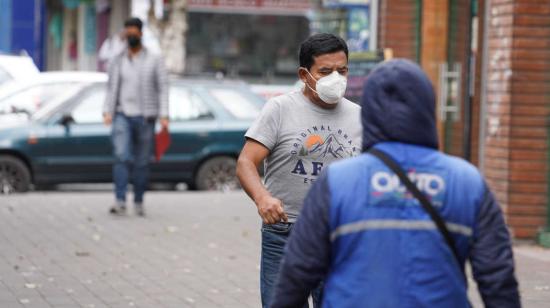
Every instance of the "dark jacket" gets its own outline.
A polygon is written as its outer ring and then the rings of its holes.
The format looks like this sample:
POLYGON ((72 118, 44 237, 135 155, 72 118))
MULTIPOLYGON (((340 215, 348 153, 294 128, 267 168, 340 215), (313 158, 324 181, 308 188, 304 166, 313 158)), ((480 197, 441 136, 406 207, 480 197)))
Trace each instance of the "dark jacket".
POLYGON ((305 204, 288 242, 272 307, 301 307, 306 300, 310 290, 324 279, 323 307, 468 307, 467 287, 463 274, 465 261, 469 259, 482 299, 487 307, 519 307, 520 303, 510 238, 499 206, 478 170, 466 161, 437 151, 437 135, 435 121, 435 96, 429 79, 416 64, 405 60, 393 60, 380 65, 368 76, 362 101, 363 141, 364 150, 374 147, 387 153, 397 161, 419 188, 431 201, 445 221, 455 242, 460 260, 457 264, 452 252, 432 221, 415 198, 408 193, 395 174, 374 156, 365 153, 358 157, 333 163, 313 186, 306 199, 305 204))

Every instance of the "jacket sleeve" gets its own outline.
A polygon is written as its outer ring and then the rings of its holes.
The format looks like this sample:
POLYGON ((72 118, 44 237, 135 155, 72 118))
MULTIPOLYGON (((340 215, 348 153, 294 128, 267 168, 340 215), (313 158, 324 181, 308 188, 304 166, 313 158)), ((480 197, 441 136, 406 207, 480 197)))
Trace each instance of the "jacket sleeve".
POLYGON ((330 239, 329 218, 330 196, 327 173, 325 172, 320 176, 307 195, 304 206, 296 223, 293 228, 285 249, 285 254, 281 265, 281 269, 276 286, 275 295, 271 307, 275 308, 290 307, 288 308, 302 307, 306 302, 311 291, 316 288, 325 277, 330 264, 330 239))
POLYGON ((158 56, 157 60, 156 71, 157 84, 159 97, 159 104, 160 102, 159 111, 159 117, 169 117, 169 81, 168 74, 165 67, 163 58, 158 56))
POLYGON ((106 87, 107 87, 106 92, 105 100, 103 105, 103 109, 102 111, 104 115, 109 114, 113 117, 113 111, 115 108, 116 101, 118 98, 116 97, 117 93, 117 89, 115 89, 115 78, 117 78, 116 74, 118 74, 118 67, 117 69, 118 62, 116 57, 108 67, 108 79, 106 87))
POLYGON ((474 277, 477 283, 480 294, 486 307, 521 307, 517 281, 515 275, 514 262, 510 236, 499 205, 490 191, 486 186, 484 198, 478 213, 476 231, 474 235, 470 259, 474 277))

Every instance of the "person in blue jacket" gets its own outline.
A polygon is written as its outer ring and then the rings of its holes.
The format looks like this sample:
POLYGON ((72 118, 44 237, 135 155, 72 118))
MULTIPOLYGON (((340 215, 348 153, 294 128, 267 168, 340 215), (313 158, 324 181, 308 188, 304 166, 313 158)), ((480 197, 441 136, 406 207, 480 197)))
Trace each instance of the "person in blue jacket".
POLYGON ((469 260, 482 299, 486 307, 521 307, 510 237, 500 207, 478 170, 466 161, 439 152, 435 113, 435 95, 429 79, 419 66, 408 60, 398 59, 382 63, 373 70, 366 81, 362 101, 363 155, 334 163, 320 176, 307 195, 304 206, 288 242, 271 307, 301 307, 307 300, 307 295, 321 280, 325 283, 322 307, 469 307, 464 270, 465 262, 469 260), (427 213, 414 196, 409 193, 396 175, 380 159, 366 152, 373 147, 386 153, 397 162, 437 210, 444 221, 454 241, 459 261, 427 213))

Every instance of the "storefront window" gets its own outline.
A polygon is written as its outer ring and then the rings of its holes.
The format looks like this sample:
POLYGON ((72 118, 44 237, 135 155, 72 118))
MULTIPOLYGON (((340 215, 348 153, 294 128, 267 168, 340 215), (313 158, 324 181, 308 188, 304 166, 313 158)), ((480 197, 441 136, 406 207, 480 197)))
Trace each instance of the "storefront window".
POLYGON ((188 33, 187 46, 188 53, 186 71, 191 74, 220 72, 227 76, 241 78, 291 78, 295 79, 298 62, 298 49, 300 44, 309 34, 309 22, 304 16, 282 16, 208 13, 189 13, 189 27, 194 30, 188 33))

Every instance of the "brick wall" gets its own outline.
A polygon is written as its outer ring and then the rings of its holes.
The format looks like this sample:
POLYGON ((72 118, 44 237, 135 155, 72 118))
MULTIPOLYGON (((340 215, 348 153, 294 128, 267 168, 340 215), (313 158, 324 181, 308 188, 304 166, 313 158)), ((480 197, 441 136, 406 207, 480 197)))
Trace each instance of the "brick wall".
POLYGON ((464 106, 467 93, 468 57, 468 50, 470 47, 469 27, 470 21, 470 0, 455 0, 449 2, 450 7, 449 26, 448 51, 448 59, 449 65, 459 64, 462 72, 460 101, 461 109, 458 121, 451 121, 446 125, 450 125, 450 129, 445 130, 444 142, 447 144, 445 151, 450 154, 463 157, 464 134, 465 114, 465 110, 464 106))
POLYGON ((548 173, 547 158, 548 151, 547 120, 549 116, 550 88, 550 5, 549 1, 533 0, 490 0, 489 27, 488 91, 487 101, 488 105, 486 147, 484 171, 491 186, 502 205, 515 236, 519 238, 533 238, 539 228, 544 227, 546 214, 548 173))
MULTIPOLYGON (((439 97, 439 68, 441 64, 448 61, 449 8, 449 2, 437 0, 422 0, 422 46, 421 59, 420 63, 423 69, 429 77, 432 83, 438 97, 439 97)), ((437 124, 440 148, 443 149, 444 139, 444 126, 442 121, 438 120, 437 124)), ((439 114, 439 103, 437 106, 437 114, 439 114)))
POLYGON ((379 9, 379 23, 378 40, 380 48, 392 48, 394 57, 405 58, 415 61, 417 60, 416 43, 417 45, 417 23, 419 21, 416 15, 417 4, 418 0, 380 0, 379 9))
POLYGON ((477 49, 475 53, 475 58, 474 91, 471 113, 471 153, 470 158, 471 162, 477 166, 479 165, 479 144, 480 123, 482 83, 483 55, 484 26, 485 18, 485 0, 478 0, 478 19, 477 42, 477 49))

